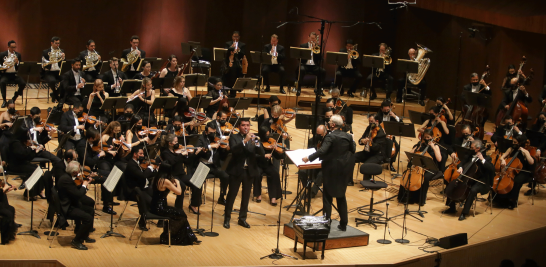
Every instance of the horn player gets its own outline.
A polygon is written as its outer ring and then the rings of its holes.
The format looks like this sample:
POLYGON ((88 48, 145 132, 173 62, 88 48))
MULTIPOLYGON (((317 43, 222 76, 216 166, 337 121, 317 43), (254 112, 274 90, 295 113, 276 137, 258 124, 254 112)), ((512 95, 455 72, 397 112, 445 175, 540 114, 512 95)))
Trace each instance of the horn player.
POLYGON ((6 90, 7 84, 18 84, 18 90, 14 94, 12 99, 14 103, 18 96, 23 94, 24 88, 26 87, 26 83, 21 77, 17 76, 17 72, 18 66, 21 61, 21 54, 16 51, 17 43, 12 40, 8 42, 8 50, 0 53, 0 85, 3 102, 1 108, 5 108, 7 106, 6 97, 6 90), (5 61, 4 58, 8 59, 12 59, 13 65, 8 68, 3 68, 4 65, 9 66, 5 61))
POLYGON ((86 47, 86 50, 80 52, 79 57, 82 63, 81 62, 83 73, 84 79, 88 82, 93 82, 97 79, 99 78, 99 70, 101 69, 102 63, 101 57, 98 52, 94 51, 96 46, 94 40, 88 40, 86 47), (87 57, 93 54, 93 53, 97 53, 97 58, 98 64, 93 67, 87 68, 88 69, 83 68, 87 65, 86 57, 87 57))

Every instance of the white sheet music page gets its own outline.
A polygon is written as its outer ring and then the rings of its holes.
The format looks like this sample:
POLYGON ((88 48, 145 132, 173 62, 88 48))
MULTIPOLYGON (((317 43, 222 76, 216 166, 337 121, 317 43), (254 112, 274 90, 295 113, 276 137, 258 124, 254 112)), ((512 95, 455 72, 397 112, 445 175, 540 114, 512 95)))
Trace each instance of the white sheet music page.
POLYGON ((302 159, 316 152, 316 148, 311 148, 309 149, 300 149, 296 150, 286 151, 286 153, 288 156, 294 163, 298 168, 306 166, 313 166, 320 165, 322 161, 318 158, 311 162, 304 163, 302 159))
POLYGON ((106 189, 110 192, 114 192, 113 191, 123 173, 117 166, 114 166, 107 179, 103 184, 106 189))
POLYGON ((198 188, 201 188, 210 170, 211 169, 201 162, 200 163, 195 172, 190 180, 190 182, 198 188))
POLYGON ((43 170, 38 166, 31 176, 29 178, 25 183, 25 186, 27 190, 31 190, 33 187, 43 174, 43 170))

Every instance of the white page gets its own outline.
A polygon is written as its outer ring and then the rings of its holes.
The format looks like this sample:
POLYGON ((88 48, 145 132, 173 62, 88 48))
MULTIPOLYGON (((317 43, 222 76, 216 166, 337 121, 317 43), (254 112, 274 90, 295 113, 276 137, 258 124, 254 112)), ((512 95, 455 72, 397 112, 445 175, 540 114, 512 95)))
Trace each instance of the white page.
POLYGON ((321 164, 321 160, 318 158, 311 162, 304 163, 302 159, 305 157, 307 157, 316 152, 316 148, 312 148, 308 149, 301 149, 289 151, 285 151, 288 156, 294 163, 297 167, 309 165, 312 165, 321 164))

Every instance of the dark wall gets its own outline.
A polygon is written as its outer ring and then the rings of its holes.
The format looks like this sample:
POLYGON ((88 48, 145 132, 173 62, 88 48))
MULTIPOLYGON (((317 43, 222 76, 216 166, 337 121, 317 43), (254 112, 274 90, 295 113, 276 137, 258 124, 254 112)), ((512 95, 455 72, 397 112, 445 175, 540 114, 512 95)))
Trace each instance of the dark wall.
MULTIPOLYGON (((354 1, 298 0, 259 1, 255 0, 222 1, 204 0, 199 1, 177 0, 150 1, 136 0, 56 1, 54 5, 48 1, 34 0, 0 1, 0 15, 3 19, 3 26, 0 30, 0 48, 12 39, 18 41, 18 50, 26 61, 39 61, 43 49, 50 47, 50 38, 55 35, 62 37, 61 46, 66 52, 68 58, 72 58, 85 48, 87 40, 94 39, 101 54, 105 60, 113 56, 120 56, 122 50, 128 48, 130 35, 136 34, 141 37, 141 48, 145 50, 148 56, 167 57, 171 54, 177 54, 182 61, 187 61, 187 56, 181 56, 180 42, 199 41, 206 47, 223 47, 224 42, 230 40, 232 31, 237 30, 241 32, 241 41, 247 43, 248 50, 260 50, 273 33, 279 35, 281 44, 286 47, 295 46, 305 42, 309 32, 319 30, 320 23, 306 23, 288 24, 280 28, 276 28, 280 21, 308 21, 312 19, 287 13, 293 7, 298 7, 300 13, 335 21, 380 21, 382 30, 373 25, 359 25, 348 28, 341 28, 348 23, 337 23, 326 29, 326 51, 337 51, 343 46, 346 39, 351 38, 359 44, 358 49, 361 54, 371 54, 377 52, 379 43, 385 42, 393 48, 393 58, 407 58, 407 50, 418 42, 433 50, 432 54, 427 55, 433 62, 426 77, 431 99, 441 95, 455 99, 458 59, 459 36, 462 31, 462 45, 458 89, 467 83, 471 72, 481 73, 489 63, 492 76, 487 81, 493 83, 495 109, 501 98, 499 87, 509 64, 518 64, 522 55, 528 56, 527 68, 534 67, 536 71, 535 79, 529 89, 533 97, 537 97, 543 83, 546 36, 491 26, 484 30, 491 40, 485 41, 478 38, 468 38, 467 28, 474 23, 469 20, 413 7, 389 11, 393 6, 384 1, 354 1)), ((290 59, 285 64, 290 81, 294 79, 297 61, 290 59)), ((333 81, 334 66, 327 65, 327 81, 333 81)), ((248 74, 253 77, 259 73, 258 67, 251 63, 248 74)), ((219 63, 214 63, 213 75, 219 75, 219 63)), ((535 102, 530 111, 535 112, 539 106, 535 102)), ((397 78, 402 76, 396 72, 392 74, 397 78)), ((362 70, 365 76, 370 70, 362 70)), ((392 70, 397 70, 395 62, 392 70)))

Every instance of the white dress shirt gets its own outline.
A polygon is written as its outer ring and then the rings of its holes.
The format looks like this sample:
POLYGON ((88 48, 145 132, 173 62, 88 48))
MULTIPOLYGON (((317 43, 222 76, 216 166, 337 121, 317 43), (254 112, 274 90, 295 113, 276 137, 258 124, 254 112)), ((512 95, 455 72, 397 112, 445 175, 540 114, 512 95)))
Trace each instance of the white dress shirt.
POLYGON ((81 95, 80 88, 77 87, 77 85, 81 82, 80 77, 81 79, 79 72, 77 72, 73 70, 72 69, 75 78, 76 84, 76 90, 75 95, 81 95))
MULTIPOLYGON (((60 71, 60 67, 59 67, 58 63, 53 63, 55 64, 51 64, 51 68, 50 71, 60 71)), ((52 46, 51 49, 52 52, 54 50, 52 46)))
POLYGON ((75 114, 72 110, 73 114, 75 123, 74 130, 75 135, 69 138, 72 138, 70 139, 77 141, 81 139, 81 133, 79 129, 77 128, 79 125, 79 124, 76 113, 75 114))

